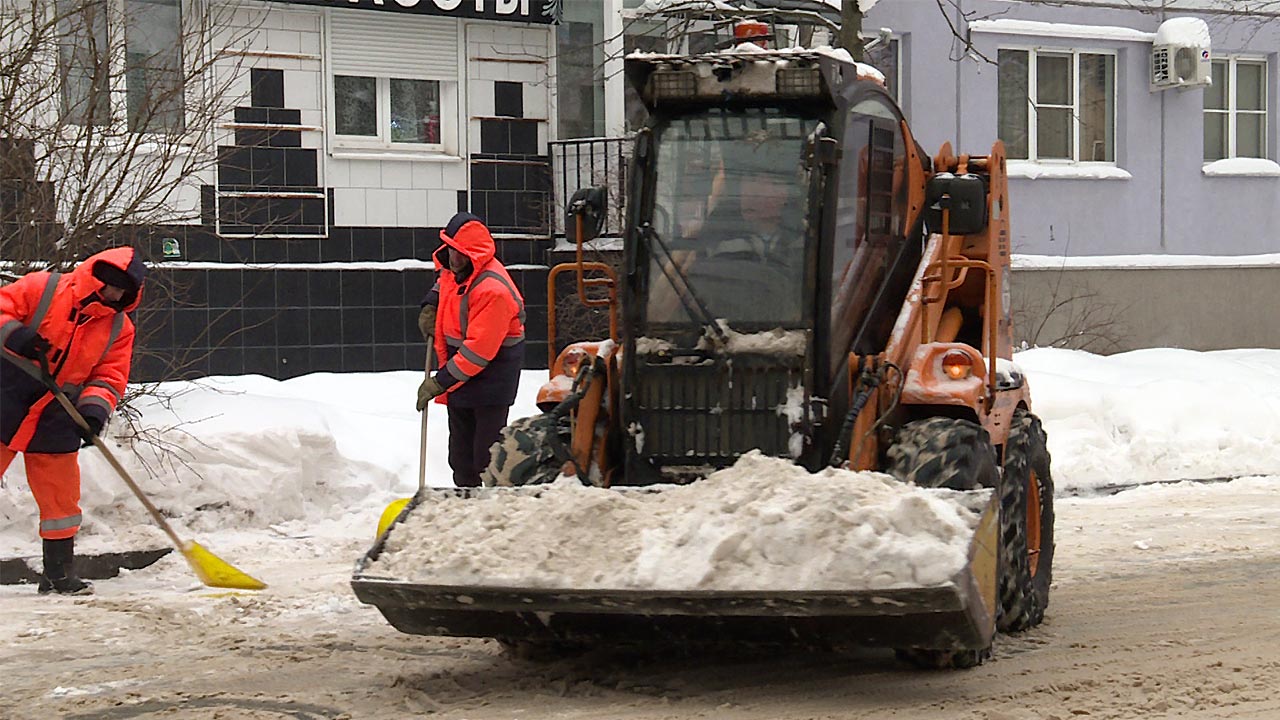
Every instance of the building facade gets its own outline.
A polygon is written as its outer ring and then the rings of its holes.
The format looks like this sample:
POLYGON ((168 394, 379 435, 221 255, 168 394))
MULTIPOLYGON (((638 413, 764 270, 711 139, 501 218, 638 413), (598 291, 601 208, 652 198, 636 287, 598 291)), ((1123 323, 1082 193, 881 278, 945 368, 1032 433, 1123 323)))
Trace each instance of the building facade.
MULTIPOLYGON (((497 252, 527 300, 530 364, 545 363, 546 288, 550 182, 548 142, 556 132, 554 81, 559 3, 540 0, 424 0, 412 2, 298 0, 294 2, 249 2, 228 6, 211 38, 219 59, 212 69, 222 97, 232 99, 213 128, 216 159, 183 180, 191 189, 175 200, 175 216, 190 220, 139 228, 136 238, 153 262, 153 285, 166 285, 139 320, 143 345, 133 377, 142 380, 210 374, 258 373, 281 378, 322 371, 369 371, 422 368, 424 346, 416 325, 418 304, 435 279, 430 257, 439 244, 438 233, 456 211, 470 211, 486 219, 497 240, 497 252)), ((176 36, 188 22, 175 0, 172 13, 132 20, 144 35, 176 36)))
POLYGON ((1149 254, 1194 255, 1241 255, 1280 252, 1280 122, 1276 122, 1280 89, 1280 4, 1253 3, 1250 13, 1238 9, 1247 4, 1204 2, 1117 3, 1076 0, 1048 3, 969 0, 949 10, 958 39, 930 3, 883 1, 873 7, 866 25, 891 28, 902 44, 903 105, 917 137, 931 153, 946 139, 962 150, 981 153, 1002 137, 1009 152, 1015 253, 1074 256, 1149 254), (1158 89, 1152 87, 1152 50, 1162 23, 1178 16, 1203 18, 1211 36, 1212 86, 1158 89))

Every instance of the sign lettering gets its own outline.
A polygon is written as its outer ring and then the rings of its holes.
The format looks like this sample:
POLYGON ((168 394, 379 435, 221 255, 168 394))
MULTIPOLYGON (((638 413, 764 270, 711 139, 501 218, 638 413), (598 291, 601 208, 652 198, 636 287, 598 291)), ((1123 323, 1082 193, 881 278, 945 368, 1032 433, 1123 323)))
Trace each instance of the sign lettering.
POLYGON ((462 18, 528 23, 549 24, 559 22, 563 0, 275 0, 284 3, 388 12, 394 12, 462 18))

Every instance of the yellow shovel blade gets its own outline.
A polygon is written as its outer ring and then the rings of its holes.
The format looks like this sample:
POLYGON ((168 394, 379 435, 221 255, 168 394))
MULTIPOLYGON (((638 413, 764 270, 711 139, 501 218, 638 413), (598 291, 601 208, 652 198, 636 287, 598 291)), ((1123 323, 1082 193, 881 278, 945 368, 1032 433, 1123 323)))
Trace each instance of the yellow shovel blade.
POLYGON ((183 544, 181 550, 194 572, 205 585, 212 587, 255 590, 266 588, 266 584, 246 574, 218 557, 194 541, 188 541, 183 544))
POLYGON ((403 498, 392 502, 385 508, 378 523, 376 537, 381 537, 386 531, 395 521, 408 503, 410 502, 411 498, 403 498))

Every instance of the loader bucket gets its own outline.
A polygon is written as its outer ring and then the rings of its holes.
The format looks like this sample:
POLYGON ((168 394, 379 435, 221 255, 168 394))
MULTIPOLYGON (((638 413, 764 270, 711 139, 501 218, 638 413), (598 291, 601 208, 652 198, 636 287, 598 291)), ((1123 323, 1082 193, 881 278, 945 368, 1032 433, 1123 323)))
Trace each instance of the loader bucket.
POLYGON ((675 591, 564 589, 437 585, 369 574, 366 569, 376 560, 388 536, 384 535, 356 565, 351 587, 362 602, 376 606, 393 626, 404 633, 437 636, 489 637, 512 642, 651 644, 657 640, 676 643, 799 644, 820 647, 877 647, 949 650, 989 648, 995 631, 998 503, 989 491, 976 491, 973 504, 981 503, 982 515, 969 547, 968 565, 941 586, 839 591, 675 591))

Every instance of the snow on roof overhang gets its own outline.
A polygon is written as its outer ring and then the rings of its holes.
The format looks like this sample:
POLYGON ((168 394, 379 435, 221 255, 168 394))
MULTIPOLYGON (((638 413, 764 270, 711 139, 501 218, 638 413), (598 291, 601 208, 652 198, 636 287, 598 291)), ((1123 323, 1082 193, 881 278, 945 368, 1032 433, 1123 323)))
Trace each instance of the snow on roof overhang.
POLYGON ((1111 40, 1133 42, 1152 43, 1156 36, 1155 33, 1120 26, 1088 25, 1007 19, 972 21, 968 28, 975 33, 981 33, 1095 40, 1111 40))
POLYGON ((815 15, 830 23, 840 24, 840 0, 646 0, 635 12, 641 16, 665 14, 689 14, 707 17, 720 17, 737 15, 748 16, 773 13, 782 14, 810 14, 815 15))

